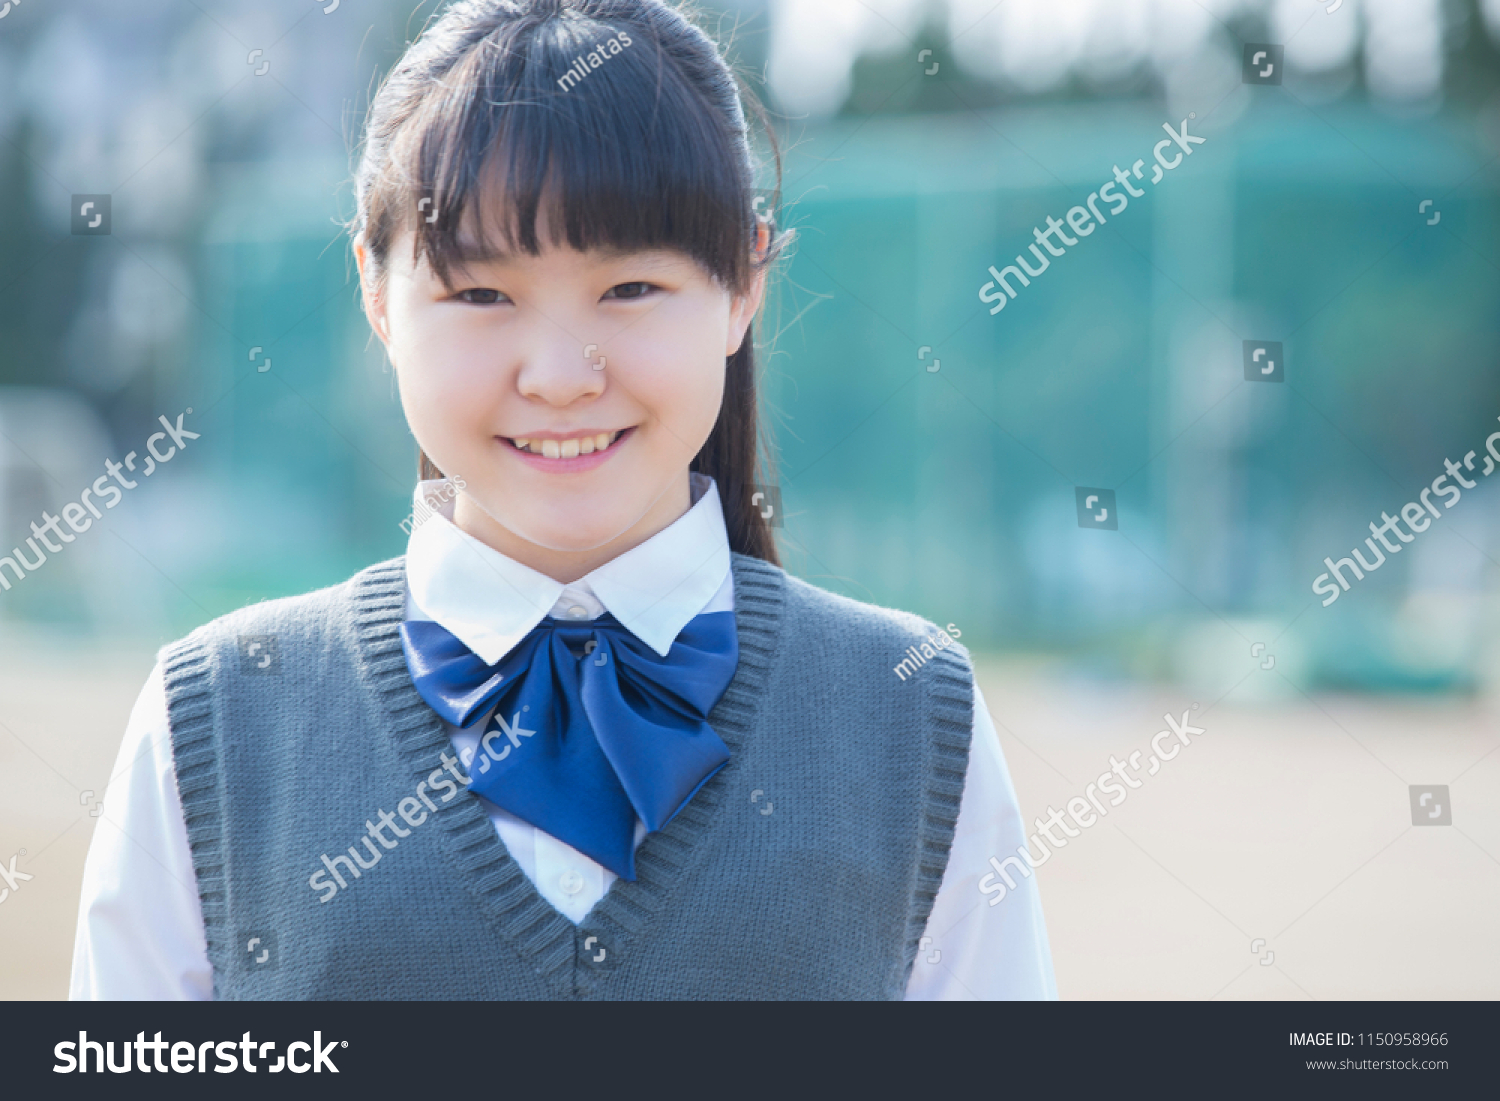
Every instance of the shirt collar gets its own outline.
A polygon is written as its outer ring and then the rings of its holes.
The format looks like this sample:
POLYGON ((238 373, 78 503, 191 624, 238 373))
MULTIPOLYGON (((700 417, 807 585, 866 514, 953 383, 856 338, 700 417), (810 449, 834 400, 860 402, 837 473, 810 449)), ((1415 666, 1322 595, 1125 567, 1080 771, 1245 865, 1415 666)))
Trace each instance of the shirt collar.
POLYGON ((572 585, 563 584, 509 558, 457 528, 452 522, 455 487, 445 479, 418 482, 406 559, 407 583, 416 618, 430 618, 453 634, 489 665, 499 661, 551 612, 566 617, 566 608, 582 607, 596 612, 595 601, 662 657, 687 623, 702 611, 720 589, 730 571, 730 553, 719 494, 713 479, 695 472, 689 476, 694 503, 682 517, 635 548, 602 565, 572 585))

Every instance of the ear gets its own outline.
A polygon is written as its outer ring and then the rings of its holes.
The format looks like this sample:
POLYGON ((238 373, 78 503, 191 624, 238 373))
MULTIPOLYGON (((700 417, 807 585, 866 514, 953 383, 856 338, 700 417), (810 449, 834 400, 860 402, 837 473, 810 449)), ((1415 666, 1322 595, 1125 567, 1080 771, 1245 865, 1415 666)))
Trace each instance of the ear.
POLYGON ((763 299, 768 271, 766 268, 761 268, 755 273, 748 291, 743 295, 737 296, 732 300, 729 326, 726 343, 726 356, 731 356, 738 350, 744 341, 746 332, 763 299))
POLYGON ((389 327, 385 299, 375 280, 374 270, 366 247, 362 239, 355 239, 353 249, 360 277, 362 306, 369 323, 389 354, 389 327))

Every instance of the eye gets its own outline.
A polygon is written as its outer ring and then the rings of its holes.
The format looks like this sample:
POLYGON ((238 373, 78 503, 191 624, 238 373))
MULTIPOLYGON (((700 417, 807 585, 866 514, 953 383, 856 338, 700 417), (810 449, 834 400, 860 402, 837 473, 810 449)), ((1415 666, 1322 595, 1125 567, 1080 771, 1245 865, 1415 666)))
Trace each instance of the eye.
POLYGON ((490 288, 471 288, 460 292, 455 296, 460 300, 469 304, 495 304, 505 297, 499 292, 490 288))
POLYGON ((617 299, 626 300, 638 299, 649 295, 652 291, 661 290, 656 285, 645 282, 631 282, 616 285, 606 292, 605 297, 608 298, 612 296, 617 299))

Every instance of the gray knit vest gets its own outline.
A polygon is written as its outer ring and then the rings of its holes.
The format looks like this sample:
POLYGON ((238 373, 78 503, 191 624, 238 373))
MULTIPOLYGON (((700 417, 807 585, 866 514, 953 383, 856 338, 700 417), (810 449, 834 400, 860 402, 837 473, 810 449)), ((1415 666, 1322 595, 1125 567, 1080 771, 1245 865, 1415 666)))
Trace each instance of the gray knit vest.
POLYGON ((734 678, 709 718, 732 758, 666 827, 640 844, 635 881, 618 880, 578 927, 547 903, 508 853, 477 798, 455 784, 443 799, 443 755, 452 753, 441 721, 415 691, 399 641, 406 589, 402 558, 371 567, 329 590, 255 605, 216 620, 162 651, 175 762, 218 999, 901 999, 946 864, 966 775, 972 719, 972 674, 967 653, 954 643, 904 679, 892 668, 937 630, 916 616, 861 604, 809 586, 761 560, 733 556, 739 662, 734 678), (367 825, 399 808, 408 816, 379 832, 393 847, 371 841, 367 825), (330 863, 346 886, 328 896, 330 863))

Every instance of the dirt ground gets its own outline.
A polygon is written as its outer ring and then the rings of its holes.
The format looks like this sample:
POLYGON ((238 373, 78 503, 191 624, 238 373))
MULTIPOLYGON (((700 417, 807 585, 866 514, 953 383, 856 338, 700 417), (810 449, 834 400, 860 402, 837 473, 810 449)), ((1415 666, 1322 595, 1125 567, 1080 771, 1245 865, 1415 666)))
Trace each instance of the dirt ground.
MULTIPOLYGON (((1494 914, 1500 910, 1500 718, 1494 703, 1461 699, 1290 694, 1272 703, 1236 692, 1216 702, 1168 685, 1109 684, 1070 678, 1058 667, 981 658, 980 678, 1027 821, 1085 795, 1088 783, 1139 749, 1142 773, 1168 711, 1205 730, 1037 870, 1061 997, 1074 999, 1427 999, 1500 997, 1500 954, 1494 946, 1494 914), (1452 825, 1414 826, 1412 785, 1448 785, 1452 825)), ((130 708, 152 663, 150 644, 87 645, 14 635, 0 641, 0 862, 31 875, 0 906, 0 1000, 65 998, 83 861, 130 708)))

